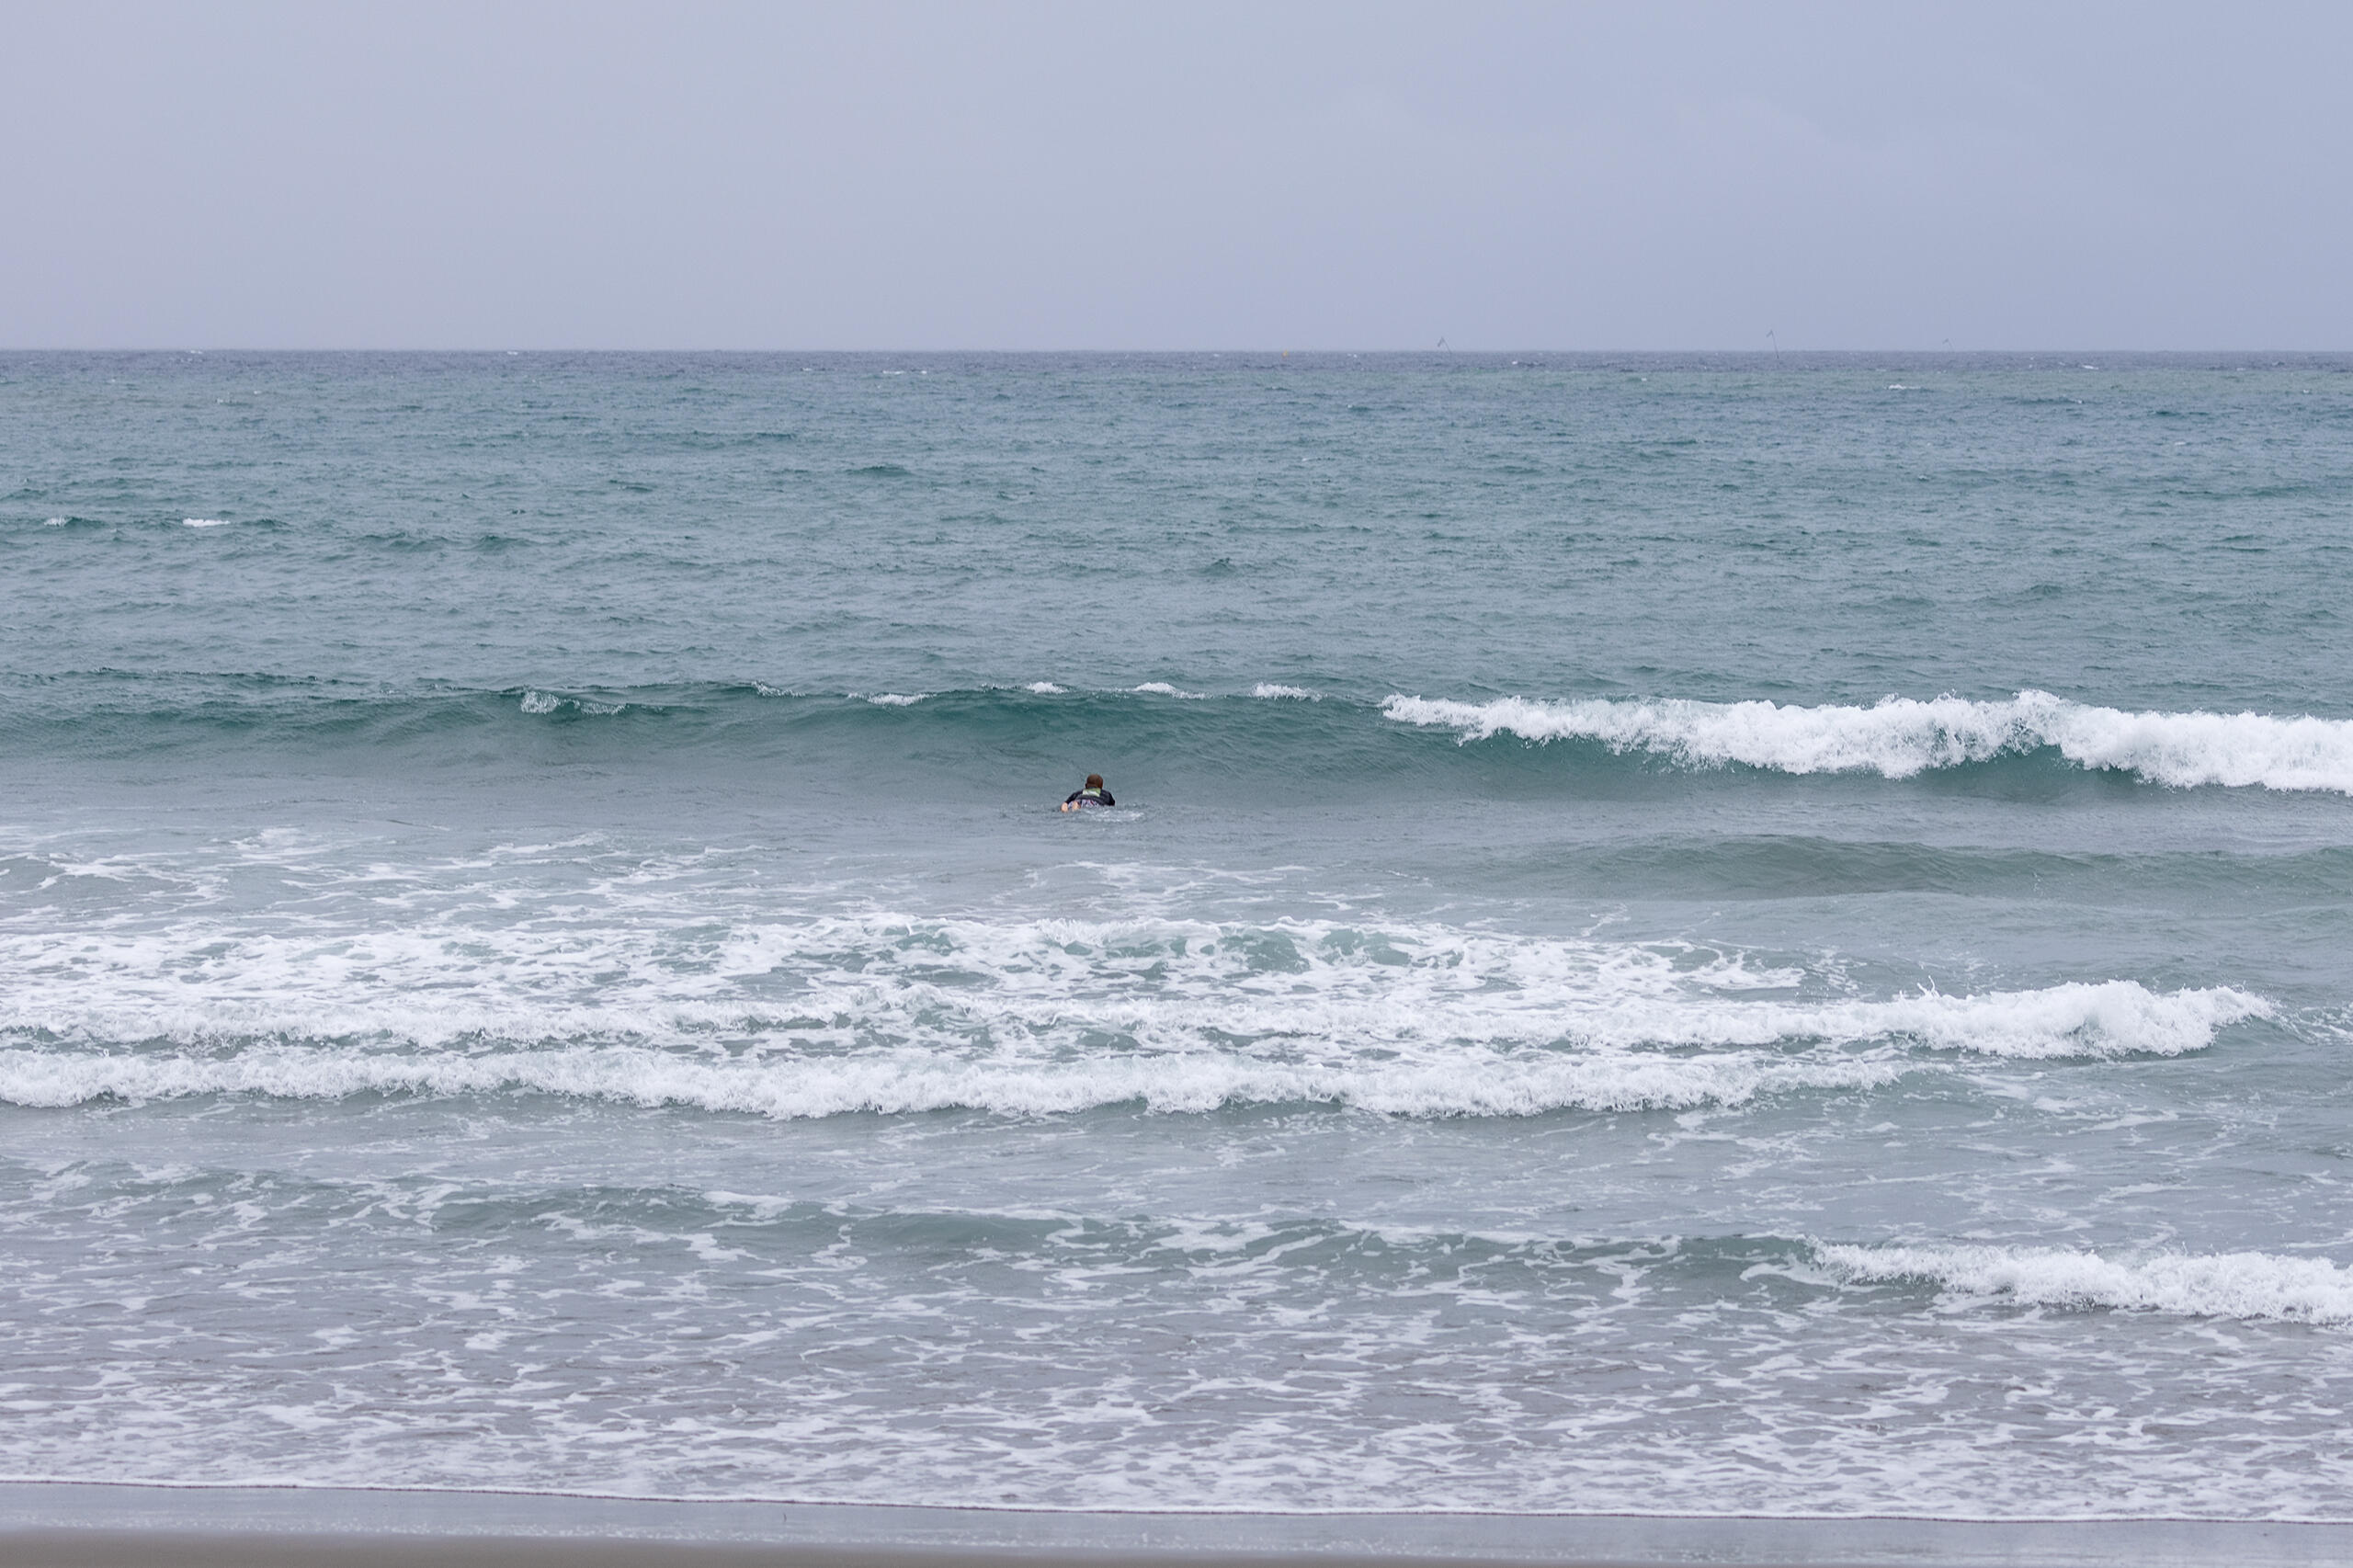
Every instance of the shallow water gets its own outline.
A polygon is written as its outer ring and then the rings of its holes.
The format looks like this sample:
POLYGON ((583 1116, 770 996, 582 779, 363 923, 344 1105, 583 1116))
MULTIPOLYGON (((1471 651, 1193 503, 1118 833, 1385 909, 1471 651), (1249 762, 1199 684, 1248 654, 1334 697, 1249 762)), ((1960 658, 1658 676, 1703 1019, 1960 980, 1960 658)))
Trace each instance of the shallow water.
POLYGON ((391 1483, 1028 1506, 2353 1517, 2342 1393, 2353 1359, 2347 940, 2353 935, 2352 359, 2012 358, 483 357, 0 356, 0 1472, 20 1477, 391 1483), (1072 817, 1051 807, 1091 768, 1121 805, 1072 817))

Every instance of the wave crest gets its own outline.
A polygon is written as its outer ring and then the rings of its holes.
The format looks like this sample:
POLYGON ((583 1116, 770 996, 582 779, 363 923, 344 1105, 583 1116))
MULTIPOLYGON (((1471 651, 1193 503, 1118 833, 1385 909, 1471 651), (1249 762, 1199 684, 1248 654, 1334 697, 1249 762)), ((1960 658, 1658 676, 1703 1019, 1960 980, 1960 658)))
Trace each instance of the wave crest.
POLYGON ((1976 1245, 1874 1247, 1823 1244, 1815 1249, 1817 1258, 1836 1274, 1855 1281, 1925 1280, 1957 1297, 2009 1301, 2021 1305, 2160 1312, 2188 1316, 2296 1321, 2332 1325, 2353 1324, 2353 1271, 2323 1258, 2291 1257, 2256 1252, 2208 1255, 2165 1254, 2114 1259, 2087 1251, 1976 1245))
POLYGON ((2045 692, 2027 690, 2004 702, 1890 698, 1871 706, 1607 699, 1551 702, 1514 697, 1478 704, 1392 694, 1382 706, 1384 718, 1417 726, 1456 729, 1466 743, 1508 733, 1537 743, 1571 739, 1597 741, 1614 752, 1644 751, 1695 767, 1734 764, 1794 774, 1874 772, 1893 779, 2052 747, 2081 768, 2128 771, 2149 781, 2177 787, 2213 785, 2353 793, 2353 722, 2252 713, 2128 711, 2072 702, 2045 692))

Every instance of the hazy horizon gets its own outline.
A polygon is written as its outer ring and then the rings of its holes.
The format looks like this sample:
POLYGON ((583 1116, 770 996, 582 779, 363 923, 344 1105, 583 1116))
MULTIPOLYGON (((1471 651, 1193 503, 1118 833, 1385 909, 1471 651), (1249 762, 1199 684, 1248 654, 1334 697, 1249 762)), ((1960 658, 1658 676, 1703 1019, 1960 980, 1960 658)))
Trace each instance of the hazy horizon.
POLYGON ((704 7, 678 17, 613 5, 415 6, 358 14, 253 4, 10 8, 16 65, 0 123, 17 153, 0 179, 19 242, 0 257, 0 347, 506 350, 1379 352, 1434 347, 1508 353, 1734 351, 2296 352, 2353 347, 2353 301, 2338 280, 2353 240, 2353 123, 2335 108, 2353 51, 2353 12, 2299 4, 2214 14, 2191 6, 1673 6, 1630 15, 1601 7, 1199 6, 1179 14, 1044 5, 973 9, 704 7))
POLYGON ((369 356, 584 357, 661 356, 773 358, 915 357, 919 356, 1069 358, 1401 358, 1459 355, 1484 359, 1526 355, 1597 360, 1623 358, 1824 360, 1883 356, 1925 358, 2019 358, 2105 356, 2121 359, 2184 359, 2279 356, 2300 360, 2353 357, 2353 348, 2259 345, 2150 348, 2075 345, 2000 346, 1964 348, 1893 344, 1830 347, 1755 348, 1747 346, 1477 347, 1219 346, 1214 347, 926 346, 837 347, 671 345, 512 347, 491 345, 419 345, 392 347, 325 344, 267 347, 229 343, 195 345, 157 343, 0 347, 0 355, 369 356))

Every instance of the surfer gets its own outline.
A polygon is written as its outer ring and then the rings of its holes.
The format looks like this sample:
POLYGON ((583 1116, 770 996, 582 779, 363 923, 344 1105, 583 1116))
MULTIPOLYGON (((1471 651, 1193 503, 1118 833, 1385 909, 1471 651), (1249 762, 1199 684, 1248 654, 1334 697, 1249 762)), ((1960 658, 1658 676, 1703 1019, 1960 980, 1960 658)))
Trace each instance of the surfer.
POLYGON ((1110 807, 1116 803, 1110 793, 1105 789, 1102 777, 1098 774, 1089 774, 1083 788, 1068 796, 1060 809, 1065 812, 1082 810, 1090 806, 1110 807))

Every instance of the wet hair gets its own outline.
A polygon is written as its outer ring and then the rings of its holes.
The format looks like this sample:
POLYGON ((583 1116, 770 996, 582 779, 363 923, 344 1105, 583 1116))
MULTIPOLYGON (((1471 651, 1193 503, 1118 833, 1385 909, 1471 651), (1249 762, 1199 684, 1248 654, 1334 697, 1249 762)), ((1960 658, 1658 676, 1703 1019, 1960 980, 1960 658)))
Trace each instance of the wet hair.
POLYGON ((1088 774, 1086 782, 1086 787, 1089 789, 1103 789, 1103 778, 1098 774, 1088 774))

